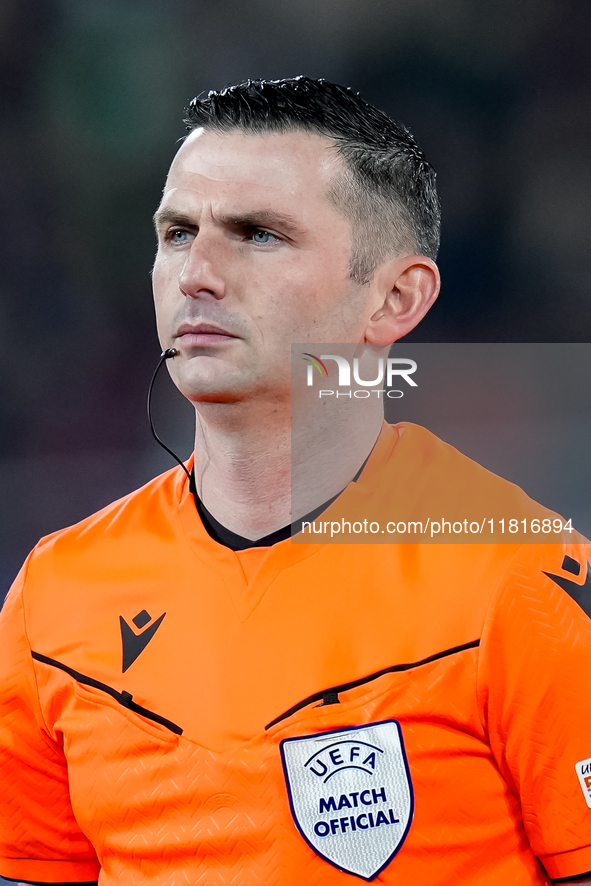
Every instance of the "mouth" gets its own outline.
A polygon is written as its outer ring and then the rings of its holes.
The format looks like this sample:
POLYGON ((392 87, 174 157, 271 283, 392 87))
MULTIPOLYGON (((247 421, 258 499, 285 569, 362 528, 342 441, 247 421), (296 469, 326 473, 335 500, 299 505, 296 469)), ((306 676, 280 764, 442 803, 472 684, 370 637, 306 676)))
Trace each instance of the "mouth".
POLYGON ((213 324, 205 323, 196 323, 198 324, 185 323, 179 327, 174 337, 178 344, 187 348, 221 345, 235 340, 239 337, 213 324))

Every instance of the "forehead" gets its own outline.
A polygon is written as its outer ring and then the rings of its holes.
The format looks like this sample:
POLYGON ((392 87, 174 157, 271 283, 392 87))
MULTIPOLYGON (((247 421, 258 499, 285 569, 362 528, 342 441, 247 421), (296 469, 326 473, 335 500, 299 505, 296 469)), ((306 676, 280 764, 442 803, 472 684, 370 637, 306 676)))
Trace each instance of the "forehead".
POLYGON ((330 210, 328 195, 335 177, 342 168, 342 162, 331 139, 311 133, 295 132, 276 134, 249 134, 239 131, 221 132, 199 129, 191 133, 175 156, 168 175, 164 191, 163 205, 173 200, 205 200, 225 204, 229 201, 237 204, 263 200, 273 209, 286 209, 285 202, 301 204, 304 215, 323 207, 330 210))

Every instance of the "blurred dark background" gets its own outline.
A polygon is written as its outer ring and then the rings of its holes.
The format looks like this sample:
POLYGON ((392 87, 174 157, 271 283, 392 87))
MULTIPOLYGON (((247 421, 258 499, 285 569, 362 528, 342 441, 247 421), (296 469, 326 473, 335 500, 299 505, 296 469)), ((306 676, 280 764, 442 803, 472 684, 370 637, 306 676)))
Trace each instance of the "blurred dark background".
MULTIPOLYGON (((440 264, 444 283, 439 302, 411 339, 415 342, 591 342, 589 219, 591 215, 591 3, 587 0, 393 0, 218 0, 2 0, 0 7, 0 190, 2 202, 0 241, 0 471, 4 526, 0 539, 0 598, 38 537, 77 520, 173 464, 148 436, 144 395, 159 353, 152 313, 149 273, 155 245, 151 221, 178 139, 183 136, 182 110, 194 94, 248 77, 321 76, 347 84, 409 126, 438 171, 444 222, 440 264)), ((191 450, 191 414, 163 374, 156 389, 155 416, 160 433, 184 458, 191 450)))

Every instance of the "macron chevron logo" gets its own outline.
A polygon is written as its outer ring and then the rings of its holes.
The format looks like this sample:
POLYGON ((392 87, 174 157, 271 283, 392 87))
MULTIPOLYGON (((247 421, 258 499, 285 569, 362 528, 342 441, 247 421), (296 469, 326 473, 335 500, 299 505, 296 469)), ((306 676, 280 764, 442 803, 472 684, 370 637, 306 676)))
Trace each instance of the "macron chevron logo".
MULTIPOLYGON (((544 574, 563 589, 583 610, 587 615, 591 617, 591 566, 586 562, 586 573, 583 585, 571 579, 563 576, 544 571, 544 574)), ((580 576, 581 570, 581 564, 576 560, 565 554, 562 565, 562 569, 574 576, 580 576)))
POLYGON ((124 673, 144 650, 160 626, 167 612, 162 614, 159 618, 143 630, 141 630, 146 625, 153 620, 150 614, 144 609, 135 616, 132 621, 136 628, 140 629, 140 633, 135 632, 122 616, 120 616, 120 623, 122 642, 122 672, 124 673))

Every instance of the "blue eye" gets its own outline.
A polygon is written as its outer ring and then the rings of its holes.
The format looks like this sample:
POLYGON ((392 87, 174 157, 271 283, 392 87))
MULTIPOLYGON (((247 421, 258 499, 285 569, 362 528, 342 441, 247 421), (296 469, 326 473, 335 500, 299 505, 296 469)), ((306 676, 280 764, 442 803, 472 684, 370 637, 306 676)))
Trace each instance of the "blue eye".
POLYGON ((187 241, 188 236, 189 238, 189 233, 185 231, 177 229, 178 230, 171 230, 168 235, 168 240, 174 245, 184 245, 187 241))
POLYGON ((260 244, 267 244, 278 238, 273 234, 268 231, 264 230, 257 230, 252 233, 252 238, 253 242, 260 244))

